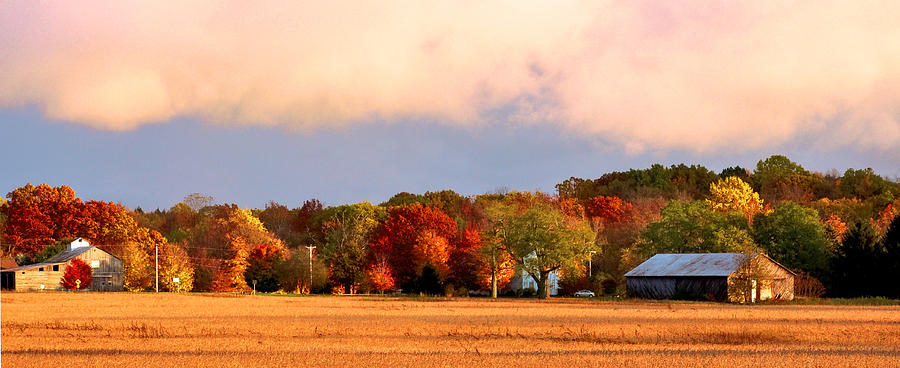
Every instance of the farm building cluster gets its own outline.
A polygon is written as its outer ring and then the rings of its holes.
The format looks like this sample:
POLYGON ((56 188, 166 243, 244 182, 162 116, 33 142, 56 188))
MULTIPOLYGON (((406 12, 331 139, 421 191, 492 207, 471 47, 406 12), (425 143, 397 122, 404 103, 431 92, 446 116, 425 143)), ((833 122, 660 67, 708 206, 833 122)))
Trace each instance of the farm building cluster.
POLYGON ((97 291, 123 291, 123 261, 82 239, 78 238, 67 245, 65 250, 40 263, 18 266, 10 259, 4 261, 4 266, 0 273, 0 281, 3 290, 28 291, 63 290, 61 281, 66 269, 75 258, 83 261, 91 267, 93 281, 90 286, 90 290, 97 291))
MULTIPOLYGON (((697 254, 657 254, 625 274, 627 293, 632 297, 651 299, 693 299, 738 302, 754 302, 772 299, 791 300, 794 296, 794 273, 762 253, 701 253, 697 254)), ((61 280, 69 263, 78 258, 91 266, 93 281, 89 289, 95 291, 123 291, 123 261, 79 237, 67 245, 64 251, 40 263, 18 266, 13 259, 7 257, 0 260, 0 278, 3 290, 28 291, 63 290, 61 280)), ((533 279, 526 273, 520 270, 510 283, 513 289, 538 288, 533 279)), ((550 295, 557 295, 559 290, 556 272, 550 274, 550 295)))

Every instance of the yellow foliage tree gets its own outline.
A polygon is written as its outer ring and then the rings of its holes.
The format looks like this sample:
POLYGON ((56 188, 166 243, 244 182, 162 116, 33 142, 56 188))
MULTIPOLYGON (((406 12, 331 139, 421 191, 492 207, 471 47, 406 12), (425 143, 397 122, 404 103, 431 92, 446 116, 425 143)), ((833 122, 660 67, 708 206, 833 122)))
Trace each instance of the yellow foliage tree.
POLYGON ((751 186, 736 176, 731 176, 710 184, 710 198, 706 200, 714 211, 725 212, 738 211, 746 215, 750 223, 753 215, 763 210, 763 202, 760 198, 758 193, 754 192, 751 186))
POLYGON ((193 284, 194 267, 192 266, 188 255, 182 247, 176 244, 169 244, 160 249, 160 285, 166 290, 174 292, 188 292, 192 290, 193 284))
POLYGON ((125 247, 124 251, 123 262, 124 267, 123 276, 124 289, 129 291, 138 292, 148 289, 152 285, 153 277, 151 268, 151 261, 148 255, 139 244, 132 243, 128 243, 125 247))

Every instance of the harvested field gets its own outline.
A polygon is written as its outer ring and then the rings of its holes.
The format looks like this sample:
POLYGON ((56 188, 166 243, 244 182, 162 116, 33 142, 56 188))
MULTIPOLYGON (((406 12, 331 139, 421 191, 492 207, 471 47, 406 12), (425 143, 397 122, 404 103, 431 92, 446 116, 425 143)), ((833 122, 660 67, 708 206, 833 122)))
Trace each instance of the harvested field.
POLYGON ((493 366, 694 366, 717 367, 756 366, 900 366, 900 306, 744 306, 700 303, 686 304, 608 302, 562 299, 551 300, 425 299, 362 297, 294 297, 202 294, 60 293, 3 293, 0 299, 3 367, 46 366, 110 366, 133 367, 162 366, 493 366))

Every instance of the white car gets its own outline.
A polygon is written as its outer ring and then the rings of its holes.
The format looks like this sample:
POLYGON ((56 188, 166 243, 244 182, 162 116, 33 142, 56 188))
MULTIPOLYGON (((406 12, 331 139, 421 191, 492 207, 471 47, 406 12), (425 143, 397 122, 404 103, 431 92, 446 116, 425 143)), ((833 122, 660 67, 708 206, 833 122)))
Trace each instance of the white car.
POLYGON ((574 293, 574 296, 579 297, 595 297, 595 293, 589 290, 581 290, 574 293))

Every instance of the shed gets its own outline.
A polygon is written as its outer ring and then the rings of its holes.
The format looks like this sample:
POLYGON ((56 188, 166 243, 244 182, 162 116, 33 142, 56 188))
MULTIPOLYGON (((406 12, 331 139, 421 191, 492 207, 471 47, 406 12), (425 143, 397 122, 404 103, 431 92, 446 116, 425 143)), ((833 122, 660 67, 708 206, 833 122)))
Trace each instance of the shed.
POLYGON ((762 253, 693 253, 691 254, 657 254, 625 274, 628 294, 634 297, 654 299, 692 299, 743 302, 755 302, 759 300, 776 299, 791 300, 794 296, 794 273, 762 253))
POLYGON ((77 258, 91 266, 93 280, 89 290, 100 291, 123 291, 123 261, 80 238, 67 245, 66 250, 40 263, 0 270, 2 289, 21 291, 63 290, 61 279, 71 261, 77 258))

